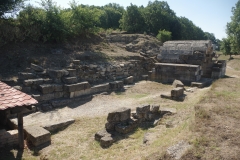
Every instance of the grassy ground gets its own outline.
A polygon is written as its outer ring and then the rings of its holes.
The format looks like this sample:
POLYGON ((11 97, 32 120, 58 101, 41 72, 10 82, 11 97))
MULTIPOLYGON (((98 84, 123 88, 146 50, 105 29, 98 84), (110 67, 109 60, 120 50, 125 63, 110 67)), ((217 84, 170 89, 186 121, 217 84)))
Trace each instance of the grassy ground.
MULTIPOLYGON (((227 74, 226 78, 220 79, 214 82, 211 89, 197 105, 195 105, 195 123, 193 123, 193 132, 195 133, 195 137, 192 141, 193 149, 188 152, 182 159, 215 159, 238 160, 240 157, 240 98, 240 86, 239 82, 240 72, 236 69, 240 67, 239 56, 234 56, 234 58, 228 62, 227 74)), ((226 57, 222 56, 221 58, 225 59, 226 57)))

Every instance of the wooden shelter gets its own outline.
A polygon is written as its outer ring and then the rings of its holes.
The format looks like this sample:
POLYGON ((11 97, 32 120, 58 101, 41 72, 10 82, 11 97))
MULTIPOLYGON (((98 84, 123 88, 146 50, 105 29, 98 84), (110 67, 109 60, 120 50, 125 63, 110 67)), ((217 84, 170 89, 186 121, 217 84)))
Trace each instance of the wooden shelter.
POLYGON ((30 107, 33 105, 38 103, 37 100, 34 99, 30 96, 4 83, 0 81, 0 110, 1 114, 0 117, 0 121, 6 119, 6 111, 9 110, 14 113, 17 113, 18 125, 18 138, 19 146, 21 149, 24 148, 24 139, 23 122, 23 118, 22 109, 25 107, 29 108, 30 107))

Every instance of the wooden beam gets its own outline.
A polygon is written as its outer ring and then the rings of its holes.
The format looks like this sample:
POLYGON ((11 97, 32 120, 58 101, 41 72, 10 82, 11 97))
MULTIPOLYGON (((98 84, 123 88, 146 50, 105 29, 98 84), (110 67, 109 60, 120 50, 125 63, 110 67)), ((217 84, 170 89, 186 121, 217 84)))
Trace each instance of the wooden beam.
POLYGON ((18 113, 18 136, 19 148, 22 149, 24 148, 24 138, 23 123, 23 115, 20 111, 20 113, 18 113))

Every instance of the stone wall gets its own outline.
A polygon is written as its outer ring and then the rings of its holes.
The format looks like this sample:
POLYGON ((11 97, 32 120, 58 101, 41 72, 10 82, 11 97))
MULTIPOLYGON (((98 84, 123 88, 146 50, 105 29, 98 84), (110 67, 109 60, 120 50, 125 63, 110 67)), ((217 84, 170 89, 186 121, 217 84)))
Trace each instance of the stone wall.
POLYGON ((188 83, 193 82, 191 81, 196 81, 200 80, 202 73, 201 66, 199 65, 180 64, 167 63, 155 63, 155 68, 152 70, 151 75, 151 79, 162 82, 167 83, 171 83, 176 79, 177 79, 183 82, 188 83))
POLYGON ((142 67, 144 61, 138 60, 132 60, 120 63, 115 62, 111 63, 98 63, 86 64, 86 62, 82 62, 79 60, 74 60, 67 68, 55 70, 53 69, 45 69, 42 67, 31 63, 31 67, 26 69, 26 72, 19 72, 18 76, 18 80, 21 85, 17 88, 22 90, 22 91, 31 95, 42 104, 47 103, 52 104, 51 100, 66 98, 64 99, 68 99, 90 95, 97 94, 103 92, 107 92, 121 90, 123 89, 124 84, 133 84, 135 81, 143 79, 142 74, 147 73, 147 70, 142 67))

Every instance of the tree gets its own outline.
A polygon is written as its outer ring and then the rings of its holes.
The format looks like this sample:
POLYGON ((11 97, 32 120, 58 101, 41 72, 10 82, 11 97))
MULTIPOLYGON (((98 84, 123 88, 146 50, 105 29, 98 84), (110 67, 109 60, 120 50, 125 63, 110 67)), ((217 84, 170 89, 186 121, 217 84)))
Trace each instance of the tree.
POLYGON ((224 55, 230 55, 230 59, 231 59, 231 55, 233 54, 231 50, 231 41, 230 37, 226 38, 223 38, 221 44, 221 51, 222 51, 224 55))
POLYGON ((217 42, 214 34, 213 33, 205 32, 204 31, 205 37, 209 40, 211 40, 213 44, 216 44, 217 42))
POLYGON ((157 39, 161 41, 163 43, 169 40, 171 40, 171 36, 172 38, 171 33, 171 32, 164 30, 160 31, 162 30, 160 30, 157 36, 157 39))
POLYGON ((240 0, 237 1, 239 2, 237 2, 235 7, 232 8, 232 10, 233 16, 231 18, 231 22, 227 23, 227 27, 226 32, 227 32, 228 38, 231 44, 231 52, 235 54, 239 54, 240 52, 240 24, 239 26, 240 20, 240 0))
MULTIPOLYGON (((171 31, 172 27, 173 24, 174 26, 174 21, 176 17, 176 16, 173 10, 171 10, 167 2, 154 0, 156 1, 153 2, 149 1, 148 5, 144 10, 144 18, 147 25, 147 31, 156 35, 158 34, 159 30, 166 30, 171 31)), ((171 32, 177 32, 177 29, 175 29, 171 32)))
POLYGON ((0 3, 0 17, 4 17, 4 14, 7 13, 13 13, 19 11, 24 5, 24 1, 26 0, 1 0, 0 3))
POLYGON ((138 6, 131 4, 132 5, 128 6, 126 11, 123 15, 121 20, 120 21, 120 28, 127 31, 131 33, 137 33, 141 32, 142 33, 145 29, 144 30, 145 22, 140 9, 138 6))

